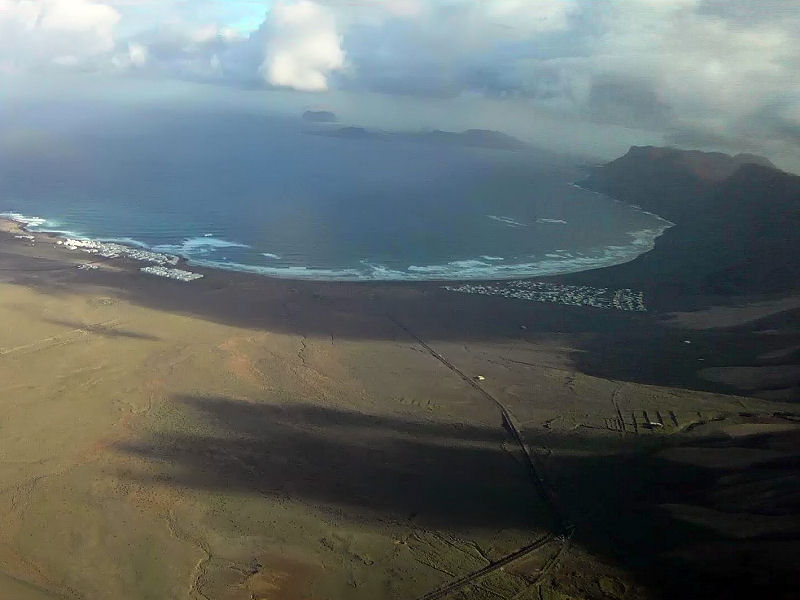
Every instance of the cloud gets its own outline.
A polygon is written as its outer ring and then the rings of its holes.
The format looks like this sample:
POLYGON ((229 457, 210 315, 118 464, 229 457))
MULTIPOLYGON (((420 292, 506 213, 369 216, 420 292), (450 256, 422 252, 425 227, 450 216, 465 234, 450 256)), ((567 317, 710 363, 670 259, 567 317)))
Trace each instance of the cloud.
POLYGON ((54 64, 65 66, 74 66, 91 57, 108 52, 115 47, 114 30, 120 20, 120 15, 116 9, 108 4, 89 0, 40 0, 36 2, 28 0, 0 0, 0 62, 6 70, 19 70, 43 65, 54 64))
MULTIPOLYGON (((400 97, 462 106, 458 99, 475 96, 491 100, 495 112, 506 114, 510 105, 524 106, 541 121, 585 123, 587 131, 609 126, 699 145, 704 141, 737 146, 749 140, 800 157, 796 133, 800 128, 800 39, 800 3, 775 0, 617 0, 610 2, 587 0, 281 0, 273 6, 240 0, 0 0, 0 71, 51 69, 92 71, 107 75, 199 81, 237 87, 347 93, 366 99, 367 93, 378 93, 397 103, 400 97)), ((486 110, 470 124, 480 127, 497 115, 486 110)), ((518 129, 530 128, 523 116, 518 129)))
MULTIPOLYGON (((800 43, 794 33, 800 26, 800 5, 782 10, 762 11, 757 19, 747 19, 746 5, 739 1, 726 5, 716 1, 686 0, 656 3, 631 0, 614 5, 600 20, 601 33, 592 40, 586 60, 593 83, 608 76, 630 78, 642 92, 637 96, 631 96, 635 84, 619 81, 613 87, 630 98, 616 98, 614 104, 621 110, 629 109, 627 123, 667 132, 669 139, 697 146, 758 147, 766 151, 779 142, 778 129, 786 130, 786 116, 791 114, 791 106, 800 107, 800 94, 796 82, 800 80, 800 43), (651 118, 636 119, 647 96, 647 106, 661 110, 651 118)), ((595 108, 590 99, 588 109, 595 108)))
POLYGON ((128 49, 128 57, 132 65, 136 67, 142 67, 146 64, 148 57, 147 48, 140 44, 130 43, 128 49))
POLYGON ((345 54, 333 14, 321 5, 309 0, 303 0, 292 4, 281 2, 274 7, 266 21, 266 56, 259 70, 269 84, 305 91, 323 91, 328 89, 328 77, 331 72, 341 70, 345 63, 345 54))
POLYGON ((567 29, 570 16, 574 14, 579 7, 574 0, 490 0, 485 2, 478 2, 475 8, 476 16, 479 23, 483 22, 525 33, 540 32, 546 32, 567 29))
POLYGON ((750 112, 768 98, 772 98, 786 88, 786 78, 797 72, 796 62, 800 57, 800 48, 795 37, 781 22, 759 23, 745 28, 722 17, 697 12, 701 4, 696 0, 665 3, 656 10, 648 3, 636 2, 620 5, 606 17, 604 34, 593 48, 596 68, 608 71, 635 73, 650 80, 660 97, 686 115, 701 113, 713 107, 714 111, 737 116, 750 112))

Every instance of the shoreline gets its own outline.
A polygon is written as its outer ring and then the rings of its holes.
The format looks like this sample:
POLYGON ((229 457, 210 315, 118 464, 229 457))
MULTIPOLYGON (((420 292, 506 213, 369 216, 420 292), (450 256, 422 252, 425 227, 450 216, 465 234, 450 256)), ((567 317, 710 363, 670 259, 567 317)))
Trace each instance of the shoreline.
MULTIPOLYGON (((58 236, 37 232, 31 237, 19 222, 0 219, 0 281, 56 294, 83 293, 87 290, 140 306, 250 329, 289 332, 303 331, 305 335, 352 339, 394 339, 397 334, 393 319, 414 323, 432 339, 468 341, 535 338, 539 335, 577 336, 573 361, 588 373, 606 378, 619 378, 651 384, 733 393, 736 388, 698 376, 698 367, 759 364, 756 356, 743 356, 737 347, 728 348, 731 335, 741 337, 746 346, 780 350, 781 335, 767 341, 756 331, 729 332, 709 318, 710 331, 685 333, 674 322, 675 311, 750 305, 782 299, 785 295, 705 296, 692 297, 694 308, 684 308, 682 297, 656 294, 645 285, 636 290, 635 279, 621 278, 611 269, 604 278, 599 270, 589 272, 595 278, 587 282, 571 276, 481 282, 429 281, 327 281, 293 280, 229 270, 190 266, 202 278, 186 283, 168 280, 141 271, 149 265, 123 256, 111 259, 66 249, 58 236), (681 349, 663 364, 664 345, 681 349), (649 368, 640 369, 643 354, 648 355, 649 368)), ((792 312, 769 316, 770 326, 793 335, 785 322, 792 312)), ((186 267, 186 260, 180 259, 175 266, 186 267)))
POLYGON ((238 276, 263 280, 266 284, 281 282, 290 285, 306 284, 320 287, 351 285, 374 289, 387 286, 402 288, 443 291, 450 294, 493 296, 526 301, 632 312, 647 312, 644 292, 626 287, 607 287, 587 285, 572 285, 557 279, 570 273, 558 273, 499 279, 350 279, 323 280, 272 276, 249 270, 199 264, 184 257, 144 250, 140 247, 118 243, 66 238, 54 234, 29 229, 23 219, 0 218, 0 230, 7 230, 15 234, 14 238, 21 242, 27 242, 32 246, 46 244, 62 256, 65 250, 71 258, 87 255, 88 262, 78 261, 77 269, 93 272, 102 269, 122 269, 131 273, 148 275, 152 278, 163 278, 190 284, 210 276, 214 281, 238 276))
MULTIPOLYGON (((108 266, 127 267, 140 266, 139 271, 145 268, 154 267, 190 267, 188 261, 183 257, 156 252, 143 248, 131 243, 114 242, 87 238, 74 238, 54 232, 30 229, 30 223, 26 221, 27 216, 19 219, 8 216, 0 216, 0 232, 10 233, 22 242, 27 241, 34 245, 38 242, 52 244, 53 248, 59 250, 66 250, 75 256, 82 256, 74 253, 81 250, 88 256, 114 262, 108 266), (110 253, 116 248, 125 249, 117 253, 110 253)), ((43 221, 37 218, 32 218, 38 222, 43 221)), ((93 264, 93 262, 82 264, 93 264)))
MULTIPOLYGON (((48 240, 64 241, 74 239, 80 242, 124 248, 123 254, 151 253, 174 259, 171 266, 182 269, 209 270, 242 273, 286 281, 368 283, 425 283, 442 284, 473 283, 497 283, 562 277, 624 265, 653 250, 657 239, 676 224, 655 214, 642 211, 664 223, 662 227, 630 231, 625 234, 631 238, 627 245, 608 245, 588 256, 579 251, 555 250, 531 261, 503 264, 495 257, 481 256, 469 259, 460 259, 441 264, 411 265, 403 271, 369 263, 366 259, 360 262, 372 272, 363 272, 354 267, 337 268, 287 267, 273 267, 193 258, 152 246, 128 237, 92 238, 67 230, 38 230, 47 223, 47 218, 30 216, 11 211, 0 213, 0 220, 14 223, 24 234, 47 236, 48 240)), ((164 265, 163 261, 151 261, 136 258, 145 265, 164 265)))

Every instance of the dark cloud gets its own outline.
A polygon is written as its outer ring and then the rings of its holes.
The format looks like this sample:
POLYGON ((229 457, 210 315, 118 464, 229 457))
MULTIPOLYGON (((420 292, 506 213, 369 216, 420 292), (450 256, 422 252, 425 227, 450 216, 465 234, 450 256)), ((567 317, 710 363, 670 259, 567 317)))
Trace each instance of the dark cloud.
POLYGON ((588 100, 587 110, 593 119, 605 122, 640 127, 667 127, 672 119, 672 109, 660 99, 652 83, 648 81, 628 78, 616 74, 596 77, 592 82, 588 100))

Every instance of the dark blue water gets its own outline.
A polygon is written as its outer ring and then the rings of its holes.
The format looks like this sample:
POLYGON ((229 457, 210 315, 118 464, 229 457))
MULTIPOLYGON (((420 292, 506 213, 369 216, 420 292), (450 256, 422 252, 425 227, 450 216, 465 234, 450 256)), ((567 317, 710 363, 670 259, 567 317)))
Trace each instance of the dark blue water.
POLYGON ((202 114, 141 113, 110 118, 86 119, 72 127, 50 127, 44 122, 16 129, 10 123, 0 123, 11 140, 0 147, 0 211, 44 217, 42 229, 59 230, 88 238, 118 239, 181 255, 197 263, 280 276, 325 279, 442 279, 510 277, 575 271, 629 260, 648 249, 667 223, 657 217, 571 185, 577 171, 534 154, 375 139, 347 139, 311 134, 303 123, 257 116, 202 114))

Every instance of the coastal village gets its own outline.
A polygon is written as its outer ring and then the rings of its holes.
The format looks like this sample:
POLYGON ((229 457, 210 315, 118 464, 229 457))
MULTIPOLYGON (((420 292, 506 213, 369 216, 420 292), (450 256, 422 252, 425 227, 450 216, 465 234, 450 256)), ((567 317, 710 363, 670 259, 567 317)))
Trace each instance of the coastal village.
POLYGON ((161 266, 149 266, 147 267, 142 267, 139 271, 149 274, 175 280, 185 282, 187 282, 202 278, 202 274, 192 272, 175 268, 169 268, 161 266))
MULTIPOLYGON (((177 256, 160 253, 116 243, 70 238, 63 241, 59 240, 57 244, 71 250, 80 250, 92 254, 111 259, 123 257, 138 261, 152 263, 152 266, 141 267, 140 271, 146 274, 157 276, 183 282, 188 282, 202 278, 202 274, 175 268, 179 261, 177 256)), ((86 270, 98 268, 95 265, 79 265, 79 269, 86 270)))
POLYGON ((590 306, 599 308, 641 312, 645 312, 644 294, 627 288, 614 290, 589 286, 557 284, 537 281, 514 280, 510 281, 489 283, 465 283, 457 285, 444 285, 443 289, 461 293, 502 296, 537 302, 546 302, 577 306, 590 306))
POLYGON ((114 258, 125 257, 134 260, 162 265, 176 265, 179 261, 178 257, 112 242, 103 242, 94 240, 82 239, 68 238, 62 241, 60 239, 57 244, 62 245, 68 249, 73 250, 81 250, 88 253, 95 254, 104 258, 114 258))

